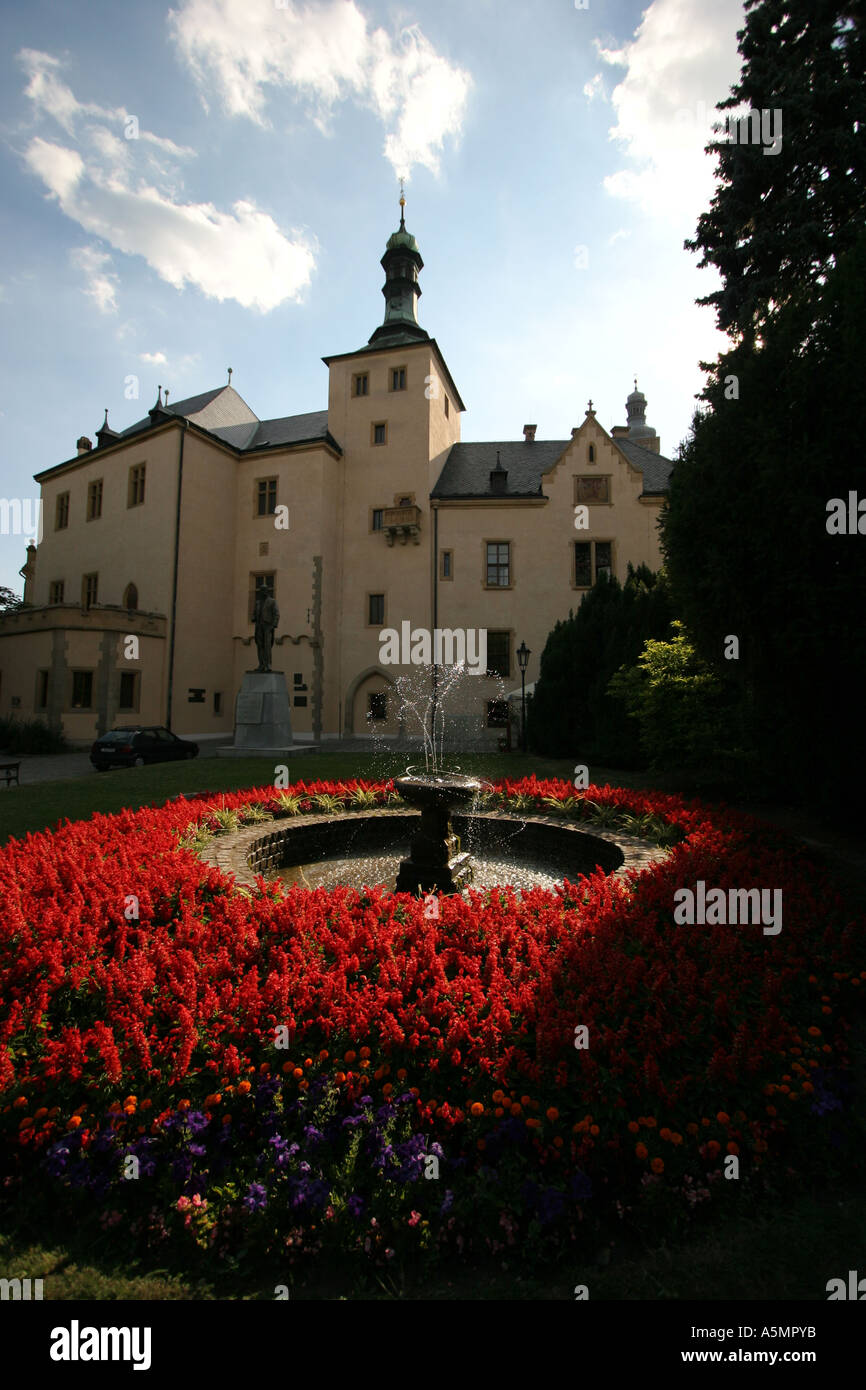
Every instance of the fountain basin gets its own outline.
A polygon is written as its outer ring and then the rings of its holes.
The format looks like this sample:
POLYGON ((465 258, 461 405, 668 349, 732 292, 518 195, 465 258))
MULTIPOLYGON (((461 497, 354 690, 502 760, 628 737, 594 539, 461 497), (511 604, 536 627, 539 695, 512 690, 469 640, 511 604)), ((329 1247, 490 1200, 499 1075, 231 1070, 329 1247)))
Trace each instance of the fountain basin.
POLYGON ((473 862, 470 854, 462 850, 451 823, 452 806, 469 804, 481 791, 489 788, 490 784, 479 778, 457 773, 445 773, 418 775, 408 774, 395 780, 395 787, 404 800, 421 808, 420 824, 411 841, 409 855, 400 862, 396 880, 396 892, 452 894, 463 890, 473 879, 473 862))
MULTIPOLYGON (((383 885, 392 890, 396 857, 405 852, 420 823, 420 815, 403 810, 381 810, 336 817, 327 814, 293 817, 248 826, 213 838, 201 852, 203 860, 234 876, 237 884, 254 888, 257 876, 283 878, 313 887, 383 885)), ((540 886, 551 888, 564 877, 574 879, 597 868, 620 877, 664 859, 668 852, 633 836, 600 829, 590 832, 576 824, 540 815, 515 816, 501 812, 485 812, 474 815, 454 814, 451 823, 464 844, 471 840, 476 866, 475 887, 511 883, 517 889, 540 886)))

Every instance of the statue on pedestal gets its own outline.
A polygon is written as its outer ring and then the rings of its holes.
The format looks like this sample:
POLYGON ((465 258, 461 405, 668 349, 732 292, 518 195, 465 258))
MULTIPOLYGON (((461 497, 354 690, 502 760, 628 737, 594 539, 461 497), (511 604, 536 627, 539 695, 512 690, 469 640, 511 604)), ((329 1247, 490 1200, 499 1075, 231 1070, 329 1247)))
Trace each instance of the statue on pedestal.
POLYGON ((256 592, 256 599, 253 618, 256 644, 259 662, 257 670, 263 672, 271 672, 271 659, 275 630, 279 622, 279 609, 273 597, 264 585, 260 585, 256 592))

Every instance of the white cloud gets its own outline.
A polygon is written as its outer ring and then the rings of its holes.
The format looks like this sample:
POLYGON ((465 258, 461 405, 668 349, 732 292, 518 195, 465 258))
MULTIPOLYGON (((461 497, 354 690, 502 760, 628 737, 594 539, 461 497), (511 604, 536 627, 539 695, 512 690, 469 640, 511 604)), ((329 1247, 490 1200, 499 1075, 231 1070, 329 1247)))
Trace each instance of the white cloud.
MULTIPOLYGON (((121 138, 130 114, 121 108, 113 111, 80 102, 57 75, 58 61, 47 55, 28 49, 19 55, 31 77, 27 89, 38 114, 58 121, 77 148, 34 136, 24 153, 25 160, 64 212, 82 228, 123 253, 143 256, 160 277, 180 290, 187 282, 216 300, 234 299, 243 306, 266 312, 288 299, 298 299, 309 282, 315 263, 311 240, 299 233, 285 234, 271 216, 248 201, 237 201, 230 212, 220 211, 209 203, 182 203, 176 193, 176 170, 166 162, 193 152, 139 128, 139 139, 121 138), (103 116, 114 122, 114 129, 102 122, 103 116)), ((90 292, 104 312, 115 309, 116 276, 99 275, 107 257, 94 248, 91 263, 77 261, 90 277, 90 292)))
POLYGON ((266 88, 288 87, 312 104, 314 120, 324 130, 335 104, 349 99, 374 112, 386 128, 384 152, 398 174, 408 174, 415 163, 437 172, 445 138, 459 138, 471 81, 468 72, 439 55, 417 25, 408 26, 394 39, 381 28, 371 29, 354 0, 336 0, 303 6, 288 1, 282 9, 271 0, 188 0, 168 16, 181 51, 198 81, 206 107, 209 92, 215 91, 225 110, 265 126, 266 88))
POLYGON ((600 73, 593 76, 591 80, 584 85, 583 90, 584 96, 590 101, 594 100, 597 96, 604 94, 603 76, 600 73))
POLYGON ((105 268, 111 265, 111 259, 109 255, 92 246, 85 246, 71 250, 70 257, 73 264, 84 272, 87 283, 85 293, 94 299, 100 311, 105 314, 117 312, 116 292, 118 281, 117 275, 105 268))
POLYGON ((167 358, 164 352, 160 350, 154 353, 144 352, 139 354, 140 360, 150 365, 162 365, 167 363, 167 358))
POLYGON ((620 240, 629 238, 632 234, 631 230, 623 228, 618 228, 607 238, 607 245, 611 246, 615 244, 620 240))
POLYGON ((670 219, 684 235, 692 235, 697 216, 708 204, 714 189, 714 159, 703 152, 709 140, 717 102, 727 97, 741 70, 735 35, 744 22, 743 0, 717 0, 709 7, 704 0, 654 0, 644 14, 634 40, 617 51, 596 45, 600 58, 609 65, 625 67, 625 74, 610 96, 618 118, 609 137, 621 144, 631 163, 605 178, 604 185, 609 194, 637 203, 645 212, 670 219))

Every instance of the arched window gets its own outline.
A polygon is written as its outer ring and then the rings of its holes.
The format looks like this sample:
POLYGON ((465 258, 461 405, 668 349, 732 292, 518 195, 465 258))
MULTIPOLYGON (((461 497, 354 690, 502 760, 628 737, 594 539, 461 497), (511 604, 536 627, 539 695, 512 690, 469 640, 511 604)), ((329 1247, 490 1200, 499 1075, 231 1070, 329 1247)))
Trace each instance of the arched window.
POLYGON ((125 590, 123 600, 123 606, 130 611, 138 609, 138 595, 137 588, 134 583, 129 583, 125 590))
POLYGON ((595 462, 595 450, 593 444, 589 444, 588 449, 588 460, 591 464, 595 462))

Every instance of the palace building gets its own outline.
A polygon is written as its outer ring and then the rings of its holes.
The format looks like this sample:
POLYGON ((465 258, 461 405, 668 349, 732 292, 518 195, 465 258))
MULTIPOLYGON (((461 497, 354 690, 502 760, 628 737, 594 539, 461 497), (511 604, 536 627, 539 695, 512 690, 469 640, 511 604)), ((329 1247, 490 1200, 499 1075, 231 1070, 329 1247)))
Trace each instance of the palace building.
POLYGON ((161 392, 146 417, 117 432, 104 420, 94 439, 79 438, 76 455, 39 473, 44 535, 27 549, 23 608, 0 616, 0 713, 42 718, 84 744, 111 727, 138 722, 167 725, 181 736, 230 738, 242 675, 257 665, 251 615, 257 586, 267 587, 281 612, 271 661, 286 676, 297 740, 401 732, 394 682, 405 668, 383 662, 380 635, 384 629, 487 630, 487 670, 462 681, 460 725, 467 740, 496 741, 504 732, 503 693, 521 682, 515 653, 522 642, 532 651, 525 680, 534 681, 547 635, 604 571, 624 580, 628 563, 661 567, 657 521, 672 469, 645 417, 646 400, 636 387, 627 402, 627 424, 605 431, 590 404, 568 440, 537 440, 535 424, 525 424, 519 439, 460 443, 462 400, 438 343, 418 323, 422 255, 405 225, 401 198, 401 223, 384 250, 384 319, 363 347, 323 358, 329 374, 327 409, 261 421, 230 383, 170 405, 161 392))

